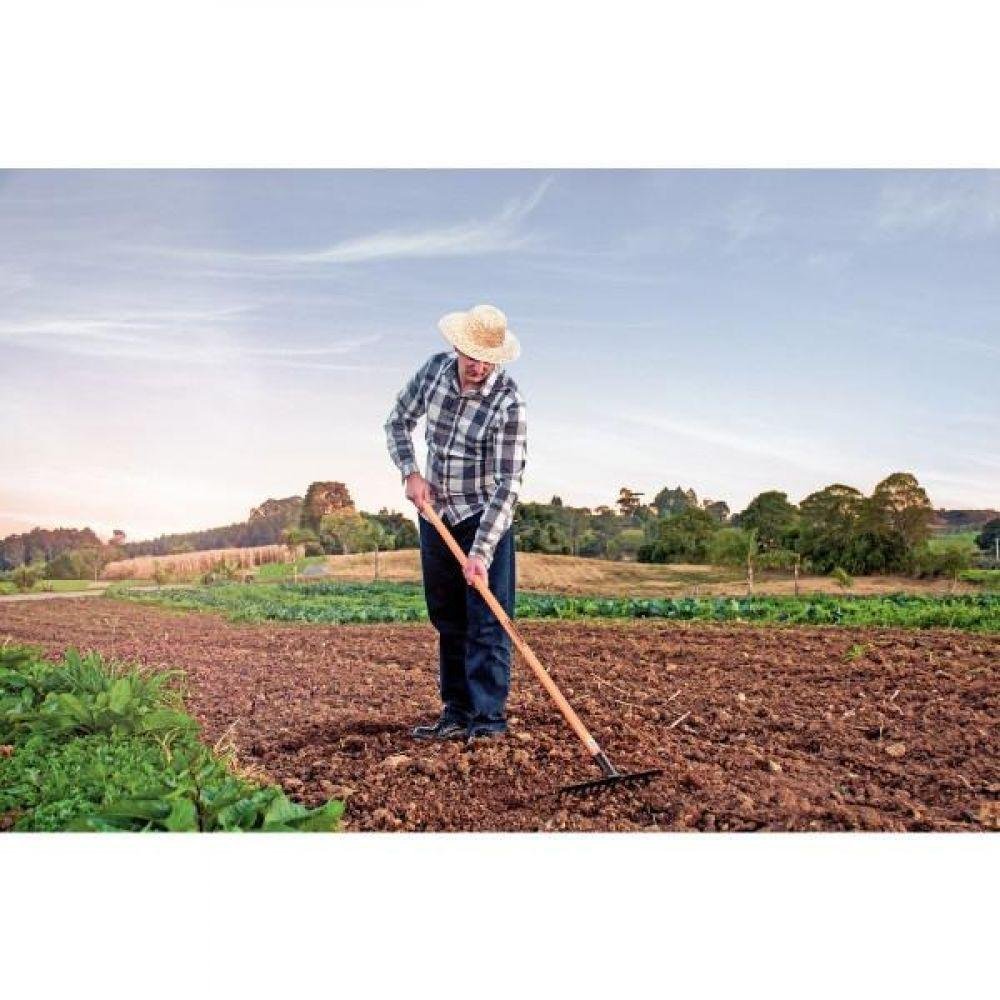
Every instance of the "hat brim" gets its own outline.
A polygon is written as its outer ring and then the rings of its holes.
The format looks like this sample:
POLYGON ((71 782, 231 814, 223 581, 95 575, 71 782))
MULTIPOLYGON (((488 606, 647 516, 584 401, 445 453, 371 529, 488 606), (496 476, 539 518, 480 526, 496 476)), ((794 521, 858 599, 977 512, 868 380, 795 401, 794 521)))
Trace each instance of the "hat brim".
POLYGON ((504 341, 496 348, 485 348, 475 343, 468 334, 468 326, 469 314, 465 312, 453 312, 442 317, 438 324, 439 329, 449 343, 464 354, 477 360, 495 364, 503 364, 517 359, 520 354, 520 344, 518 339, 509 329, 505 331, 504 341))

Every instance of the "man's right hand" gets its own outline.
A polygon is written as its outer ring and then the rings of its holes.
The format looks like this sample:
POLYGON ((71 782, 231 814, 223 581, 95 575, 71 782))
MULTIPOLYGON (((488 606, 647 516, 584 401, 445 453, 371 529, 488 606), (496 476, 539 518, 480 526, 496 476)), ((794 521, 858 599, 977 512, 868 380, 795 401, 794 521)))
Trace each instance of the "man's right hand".
POLYGON ((414 503, 419 511, 425 504, 430 503, 431 497, 431 489, 430 485, 420 473, 411 473, 406 479, 406 485, 405 494, 407 499, 414 503))

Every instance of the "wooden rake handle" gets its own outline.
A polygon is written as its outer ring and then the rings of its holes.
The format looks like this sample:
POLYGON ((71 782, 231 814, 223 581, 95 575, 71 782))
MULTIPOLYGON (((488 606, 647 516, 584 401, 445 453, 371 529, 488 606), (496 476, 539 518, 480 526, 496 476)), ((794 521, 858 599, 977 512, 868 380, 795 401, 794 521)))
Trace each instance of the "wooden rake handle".
MULTIPOLYGON (((551 697, 569 725, 584 745, 590 755, 596 757, 602 754, 601 749, 526 642, 521 638, 507 614, 486 583, 477 577, 473 584, 486 602, 538 679, 551 697)), ((468 559, 440 517, 428 503, 419 508, 421 513, 433 524, 464 570, 468 559)))

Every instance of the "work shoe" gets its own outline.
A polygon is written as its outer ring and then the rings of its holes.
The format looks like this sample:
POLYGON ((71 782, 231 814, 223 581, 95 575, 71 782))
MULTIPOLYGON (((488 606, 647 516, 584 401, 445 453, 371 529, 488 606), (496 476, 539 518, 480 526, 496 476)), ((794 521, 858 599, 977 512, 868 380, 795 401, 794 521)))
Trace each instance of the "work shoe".
POLYGON ((468 728, 463 724, 447 719, 439 719, 434 725, 421 725, 414 728, 411 732, 412 738, 420 740, 446 740, 465 736, 468 728))

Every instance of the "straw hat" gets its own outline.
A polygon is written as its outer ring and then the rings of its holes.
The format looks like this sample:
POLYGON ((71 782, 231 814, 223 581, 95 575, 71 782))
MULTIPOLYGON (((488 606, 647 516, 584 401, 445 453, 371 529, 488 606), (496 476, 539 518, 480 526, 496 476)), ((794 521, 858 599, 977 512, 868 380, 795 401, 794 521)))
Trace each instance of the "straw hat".
POLYGON ((492 305, 477 305, 467 312, 454 312, 443 316, 438 325, 445 338, 463 354, 480 361, 499 364, 515 360, 520 354, 520 342, 507 327, 507 318, 502 311, 492 305))

